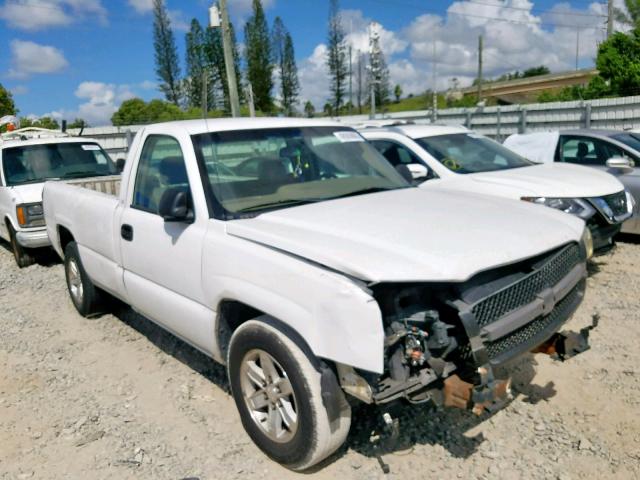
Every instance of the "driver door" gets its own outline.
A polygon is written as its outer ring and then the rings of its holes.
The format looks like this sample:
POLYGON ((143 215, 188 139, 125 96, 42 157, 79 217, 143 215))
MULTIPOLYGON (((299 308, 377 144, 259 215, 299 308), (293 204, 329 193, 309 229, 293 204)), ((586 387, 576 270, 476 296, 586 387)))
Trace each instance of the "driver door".
MULTIPOLYGON (((203 241, 208 223, 208 216, 194 207, 195 219, 193 223, 167 222, 158 214, 158 206, 164 192, 173 187, 188 187, 193 194, 193 185, 199 185, 200 180, 195 172, 188 172, 181 144, 176 138, 162 135, 149 135, 146 139, 139 159, 129 205, 125 208, 121 217, 121 249, 124 272, 124 283, 132 306, 138 311, 189 342, 209 353, 212 343, 214 314, 204 304, 201 273, 203 241)), ((194 160, 193 167, 198 171, 194 160)))

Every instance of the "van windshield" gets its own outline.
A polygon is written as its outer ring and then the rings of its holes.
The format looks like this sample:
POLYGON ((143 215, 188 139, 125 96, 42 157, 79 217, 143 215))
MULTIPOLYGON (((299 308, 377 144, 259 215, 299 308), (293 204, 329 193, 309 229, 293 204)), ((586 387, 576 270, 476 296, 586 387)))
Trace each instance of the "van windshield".
POLYGON ((117 169, 105 151, 97 143, 71 143, 67 142, 9 147, 2 150, 2 164, 6 185, 13 186, 30 183, 37 183, 52 179, 68 179, 117 174, 117 169))
POLYGON ((466 174, 503 170, 530 166, 535 164, 496 142, 486 137, 472 133, 459 133, 421 138, 414 140, 419 144, 432 156, 450 170, 456 173, 466 174))
POLYGON ((409 185, 381 155, 354 130, 342 127, 302 127, 295 128, 259 129, 208 133, 194 136, 193 141, 197 153, 204 163, 211 193, 227 214, 243 214, 333 199, 348 196, 409 187, 409 185))

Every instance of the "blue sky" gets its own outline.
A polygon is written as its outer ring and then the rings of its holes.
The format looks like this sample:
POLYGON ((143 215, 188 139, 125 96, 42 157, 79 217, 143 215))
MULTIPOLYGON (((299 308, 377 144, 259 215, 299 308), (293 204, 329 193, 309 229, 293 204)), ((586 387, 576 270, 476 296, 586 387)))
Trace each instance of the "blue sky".
MULTIPOLYGON (((485 65, 488 76, 544 64, 557 71, 575 68, 576 42, 579 48, 579 67, 592 67, 597 42, 603 40, 606 6, 602 3, 580 0, 561 2, 550 0, 470 0, 466 1, 410 0, 340 0, 348 42, 354 51, 367 49, 367 27, 372 20, 382 24, 381 37, 393 81, 401 85, 405 93, 419 93, 431 87, 434 41, 436 46, 435 64, 438 89, 449 88, 454 77, 463 85, 471 82, 475 74, 477 36, 485 35, 485 65)), ((0 41, 5 53, 0 56, 0 82, 12 91, 21 115, 50 115, 71 120, 77 116, 85 118, 93 125, 104 125, 123 100, 136 96, 148 99, 160 97, 153 62, 151 0, 0 0, 0 41)), ((292 33, 303 88, 302 100, 310 99, 320 108, 328 96, 328 77, 324 63, 328 0, 263 0, 269 21, 279 15, 292 33)), ((167 0, 181 57, 184 58, 184 37, 189 20, 195 17, 205 24, 210 0, 167 0)), ((251 0, 228 0, 236 28, 240 32, 249 13, 251 0)))

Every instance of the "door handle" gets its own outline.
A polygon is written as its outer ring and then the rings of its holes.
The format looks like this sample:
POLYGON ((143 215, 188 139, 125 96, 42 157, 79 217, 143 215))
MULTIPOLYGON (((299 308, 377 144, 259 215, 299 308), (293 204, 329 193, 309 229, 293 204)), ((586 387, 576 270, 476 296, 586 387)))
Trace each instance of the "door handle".
POLYGON ((127 224, 123 224, 121 227, 121 236, 124 240, 128 241, 132 241, 133 239, 133 228, 131 225, 127 224))

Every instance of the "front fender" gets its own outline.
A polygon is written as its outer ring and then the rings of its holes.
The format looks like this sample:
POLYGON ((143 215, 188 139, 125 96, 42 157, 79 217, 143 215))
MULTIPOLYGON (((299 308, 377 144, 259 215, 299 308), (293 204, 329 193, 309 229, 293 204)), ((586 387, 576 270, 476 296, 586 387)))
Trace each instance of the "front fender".
POLYGON ((217 244, 215 249, 205 248, 203 259, 203 283, 207 302, 216 306, 226 300, 234 300, 250 306, 277 319, 297 332, 316 356, 368 371, 382 373, 384 333, 381 313, 377 303, 363 287, 345 276, 292 256, 240 240, 233 239, 226 245, 217 244))

